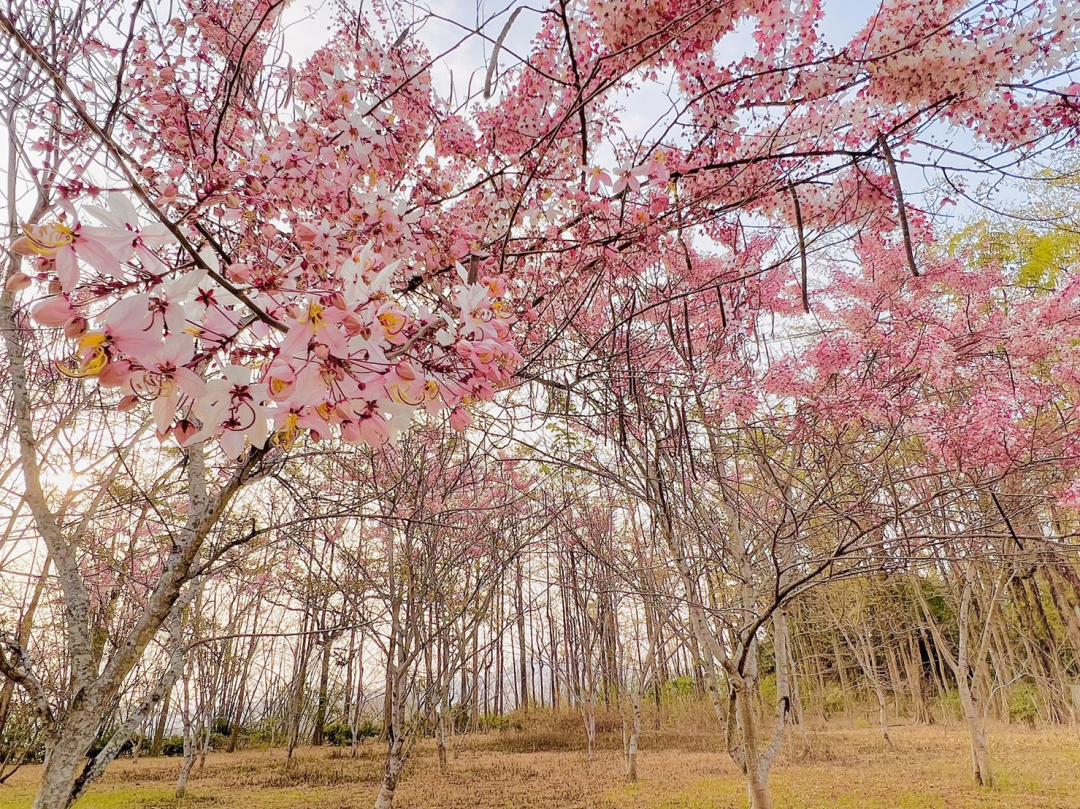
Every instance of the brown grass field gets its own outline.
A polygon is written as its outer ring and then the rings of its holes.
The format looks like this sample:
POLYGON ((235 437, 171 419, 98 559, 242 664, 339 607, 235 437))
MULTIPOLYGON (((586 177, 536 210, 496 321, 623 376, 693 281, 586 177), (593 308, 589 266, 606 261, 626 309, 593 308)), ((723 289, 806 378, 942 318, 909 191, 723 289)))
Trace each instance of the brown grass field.
MULTIPOLYGON (((587 761, 571 716, 557 726, 455 739, 448 776, 439 776, 432 745, 422 744, 409 767, 394 805, 400 809, 525 809, 734 809, 745 805, 744 788, 732 763, 720 749, 720 739, 711 733, 651 733, 643 738, 638 785, 624 783, 619 736, 608 733, 593 761, 587 761)), ((971 783, 965 735, 960 727, 897 727, 892 730, 896 749, 887 748, 874 728, 825 726, 796 730, 772 778, 777 809, 989 809, 1053 809, 1080 808, 1080 737, 1075 729, 993 728, 992 741, 999 784, 992 790, 977 788, 971 783)), ((189 807, 195 809, 366 809, 373 805, 382 763, 383 746, 369 740, 356 761, 331 748, 303 748, 287 771, 283 751, 249 751, 233 754, 211 753, 204 768, 193 771, 187 798, 179 801, 172 797, 179 759, 120 760, 76 807, 86 809, 189 807)), ((0 788, 0 809, 23 809, 31 804, 39 768, 28 765, 0 788)))

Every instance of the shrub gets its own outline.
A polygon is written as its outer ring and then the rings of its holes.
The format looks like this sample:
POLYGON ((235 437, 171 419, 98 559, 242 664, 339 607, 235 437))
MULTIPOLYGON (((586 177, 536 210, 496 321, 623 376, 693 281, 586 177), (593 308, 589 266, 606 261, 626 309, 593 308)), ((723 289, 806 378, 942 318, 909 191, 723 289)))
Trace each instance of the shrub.
MULTIPOLYGON (((353 734, 350 725, 343 721, 327 724, 324 728, 324 739, 330 746, 339 747, 350 745, 353 740, 353 734)), ((377 737, 381 731, 381 726, 370 719, 366 719, 358 726, 356 735, 358 739, 377 737)))
POLYGON ((227 749, 230 736, 230 734, 226 734, 215 731, 212 731, 209 740, 209 749, 215 751, 223 751, 227 749))
POLYGON ((835 684, 827 686, 822 696, 824 710, 826 717, 842 713, 846 710, 847 702, 844 691, 840 686, 835 684))
POLYGON ((696 687, 694 679, 685 675, 668 680, 664 685, 662 700, 665 704, 675 701, 683 701, 692 699, 696 693, 696 687))
POLYGON ((958 694, 954 691, 950 691, 944 696, 939 696, 934 702, 934 708, 945 721, 954 720, 960 720, 963 716, 958 694))
POLYGON ((525 728, 525 724, 522 718, 516 713, 512 714, 480 716, 477 725, 477 730, 481 732, 502 731, 523 731, 525 728))
POLYGON ((382 725, 371 719, 366 719, 358 725, 357 734, 360 739, 378 737, 382 732, 382 725))
POLYGON ((161 753, 165 756, 182 756, 184 751, 184 741, 182 735, 168 736, 162 739, 161 753))
POLYGON ((1007 694, 1008 716, 1010 723, 1025 723, 1030 727, 1034 727, 1039 716, 1038 705, 1038 691, 1032 683, 1017 683, 1009 687, 1007 694))

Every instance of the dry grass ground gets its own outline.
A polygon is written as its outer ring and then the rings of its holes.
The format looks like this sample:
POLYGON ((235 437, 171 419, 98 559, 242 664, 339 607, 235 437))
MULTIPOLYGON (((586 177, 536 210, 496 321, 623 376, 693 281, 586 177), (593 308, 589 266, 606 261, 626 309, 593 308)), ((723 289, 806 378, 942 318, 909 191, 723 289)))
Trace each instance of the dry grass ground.
MULTIPOLYGON (((719 738, 708 733, 654 733, 645 738, 639 765, 641 780, 637 785, 624 784, 618 737, 608 736, 592 762, 586 761, 575 723, 568 718, 561 727, 505 732, 458 740, 447 777, 439 776, 432 747, 422 746, 407 772, 396 803, 399 809, 556 809, 733 809, 744 805, 744 788, 731 762, 719 751, 719 738)), ((965 736, 959 727, 895 727, 896 751, 885 747, 874 729, 826 726, 797 732, 772 778, 777 805, 786 809, 990 809, 1080 809, 1080 741, 1075 730, 1034 730, 995 727, 992 739, 1000 783, 994 791, 976 788, 970 782, 965 736)), ((356 761, 329 749, 304 749, 288 771, 281 751, 211 754, 204 769, 193 772, 188 798, 178 802, 172 796, 178 759, 119 760, 78 806, 82 809, 165 809, 366 809, 373 804, 380 774, 382 748, 370 742, 356 761)), ((23 809, 31 804, 38 767, 26 767, 0 789, 0 809, 23 809)))

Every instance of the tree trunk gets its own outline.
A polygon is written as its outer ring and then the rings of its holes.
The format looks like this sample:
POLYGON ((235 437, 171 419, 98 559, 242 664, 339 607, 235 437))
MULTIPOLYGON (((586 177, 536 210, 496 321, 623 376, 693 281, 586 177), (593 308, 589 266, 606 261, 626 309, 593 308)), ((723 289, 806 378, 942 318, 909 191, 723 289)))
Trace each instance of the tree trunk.
POLYGON ((595 696, 591 689, 581 702, 582 716, 586 734, 587 748, 587 758, 591 761, 594 755, 596 738, 596 713, 595 696))
POLYGON ((189 684, 189 678, 185 676, 183 683, 183 757, 178 777, 175 796, 179 799, 185 796, 189 777, 195 760, 195 744, 193 722, 191 711, 189 684))
POLYGON ((641 694, 634 689, 631 693, 631 716, 629 726, 629 734, 626 752, 626 775, 629 782, 634 783, 638 780, 637 761, 641 724, 641 694))
POLYGON ((304 695, 307 677, 307 667, 310 650, 309 638, 306 634, 309 626, 309 616, 305 614, 302 629, 303 634, 301 638, 299 654, 294 666, 294 678, 287 717, 288 728, 286 766, 292 762, 295 749, 298 745, 304 705, 304 695))
POLYGON ((750 809, 772 809, 772 802, 767 780, 758 773, 749 773, 747 785, 750 809))
POLYGON ((962 712, 970 735, 973 773, 975 779, 981 786, 993 786, 993 778, 988 744, 983 713, 972 690, 972 676, 975 672, 970 660, 971 630, 969 617, 973 595, 973 588, 969 573, 962 592, 958 620, 959 638, 955 672, 962 712))
POLYGON ((156 726, 150 751, 150 756, 160 756, 162 751, 163 741, 168 719, 171 700, 172 689, 169 689, 165 694, 161 704, 161 708, 156 726))
POLYGON ((360 741, 359 730, 361 714, 364 704, 364 639, 362 634, 359 641, 357 664, 356 691, 353 699, 352 710, 349 716, 351 744, 351 758, 356 759, 358 755, 360 741))
POLYGON ((842 710, 846 719, 849 712, 848 707, 849 703, 850 687, 846 665, 839 644, 838 638, 836 633, 831 633, 830 638, 832 644, 834 664, 840 682, 840 686, 843 697, 842 702, 842 710))
POLYGON ((325 728, 327 716, 329 675, 331 654, 331 643, 328 637, 324 643, 321 663, 316 715, 312 737, 312 746, 320 746, 324 743, 325 728))
POLYGON ((33 805, 33 809, 67 809, 75 800, 76 782, 87 762, 86 755, 96 735, 96 725, 89 716, 74 715, 65 723, 65 727, 54 746, 47 751, 41 781, 41 788, 33 805))
POLYGON ((884 689, 879 682, 875 680, 873 684, 873 689, 878 706, 878 721, 883 740, 890 747, 894 746, 889 733, 889 729, 886 697, 884 689))
POLYGON ((446 713, 444 709, 439 711, 436 724, 436 743, 439 767, 440 773, 445 775, 448 771, 447 754, 446 713))
POLYGON ((518 708, 526 712, 528 708, 528 669, 526 635, 525 637, 526 625, 523 592, 523 575, 522 564, 519 559, 516 571, 516 601, 519 678, 519 689, 518 708))
POLYGON ((925 724, 929 721, 923 690, 922 661, 919 651, 919 644, 914 635, 909 635, 907 654, 902 656, 905 662, 907 683, 912 703, 912 716, 914 723, 925 724))
POLYGON ((982 715, 973 697, 970 687, 966 681, 966 676, 960 676, 958 680, 958 689, 965 722, 970 736, 972 757, 972 769, 974 778, 981 786, 993 786, 993 776, 987 736, 982 715))
POLYGON ((383 782, 375 803, 375 809, 392 809, 394 797, 405 763, 403 742, 400 737, 395 734, 389 746, 387 760, 383 782))
POLYGON ((741 733, 741 749, 740 762, 746 778, 750 809, 772 809, 772 802, 768 784, 768 775, 763 770, 758 749, 757 729, 749 686, 745 684, 735 691, 735 708, 737 720, 741 733))

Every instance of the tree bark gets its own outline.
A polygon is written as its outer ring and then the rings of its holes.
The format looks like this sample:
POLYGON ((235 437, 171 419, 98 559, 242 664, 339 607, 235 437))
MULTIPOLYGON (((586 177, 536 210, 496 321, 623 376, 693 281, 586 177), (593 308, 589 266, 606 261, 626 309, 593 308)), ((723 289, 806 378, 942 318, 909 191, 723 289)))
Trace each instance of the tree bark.
POLYGON ((195 746, 193 722, 189 685, 189 677, 185 675, 182 686, 183 700, 183 756, 178 777, 175 796, 179 799, 185 796, 188 782, 195 758, 195 746))
POLYGON ((160 756, 161 754, 170 708, 172 690, 170 689, 165 695, 162 701, 160 711, 156 725, 150 752, 150 756, 160 756))
POLYGON ((41 786, 32 809, 66 809, 73 803, 77 780, 86 763, 87 753, 96 736, 97 724, 90 711, 83 711, 69 716, 63 731, 46 753, 41 780, 41 786))
POLYGON ((641 693, 636 689, 631 689, 631 715, 629 725, 629 731, 626 754, 626 774, 628 782, 635 783, 638 779, 637 761, 641 724, 641 693))
POLYGON ((329 676, 332 643, 327 637, 323 645, 321 660, 319 686, 315 719, 312 740, 313 746, 320 746, 324 743, 325 727, 327 719, 329 676))
POLYGON ((382 784, 375 803, 375 809, 392 809, 395 794, 405 763, 403 744, 400 738, 394 738, 390 743, 388 752, 387 761, 382 784))

